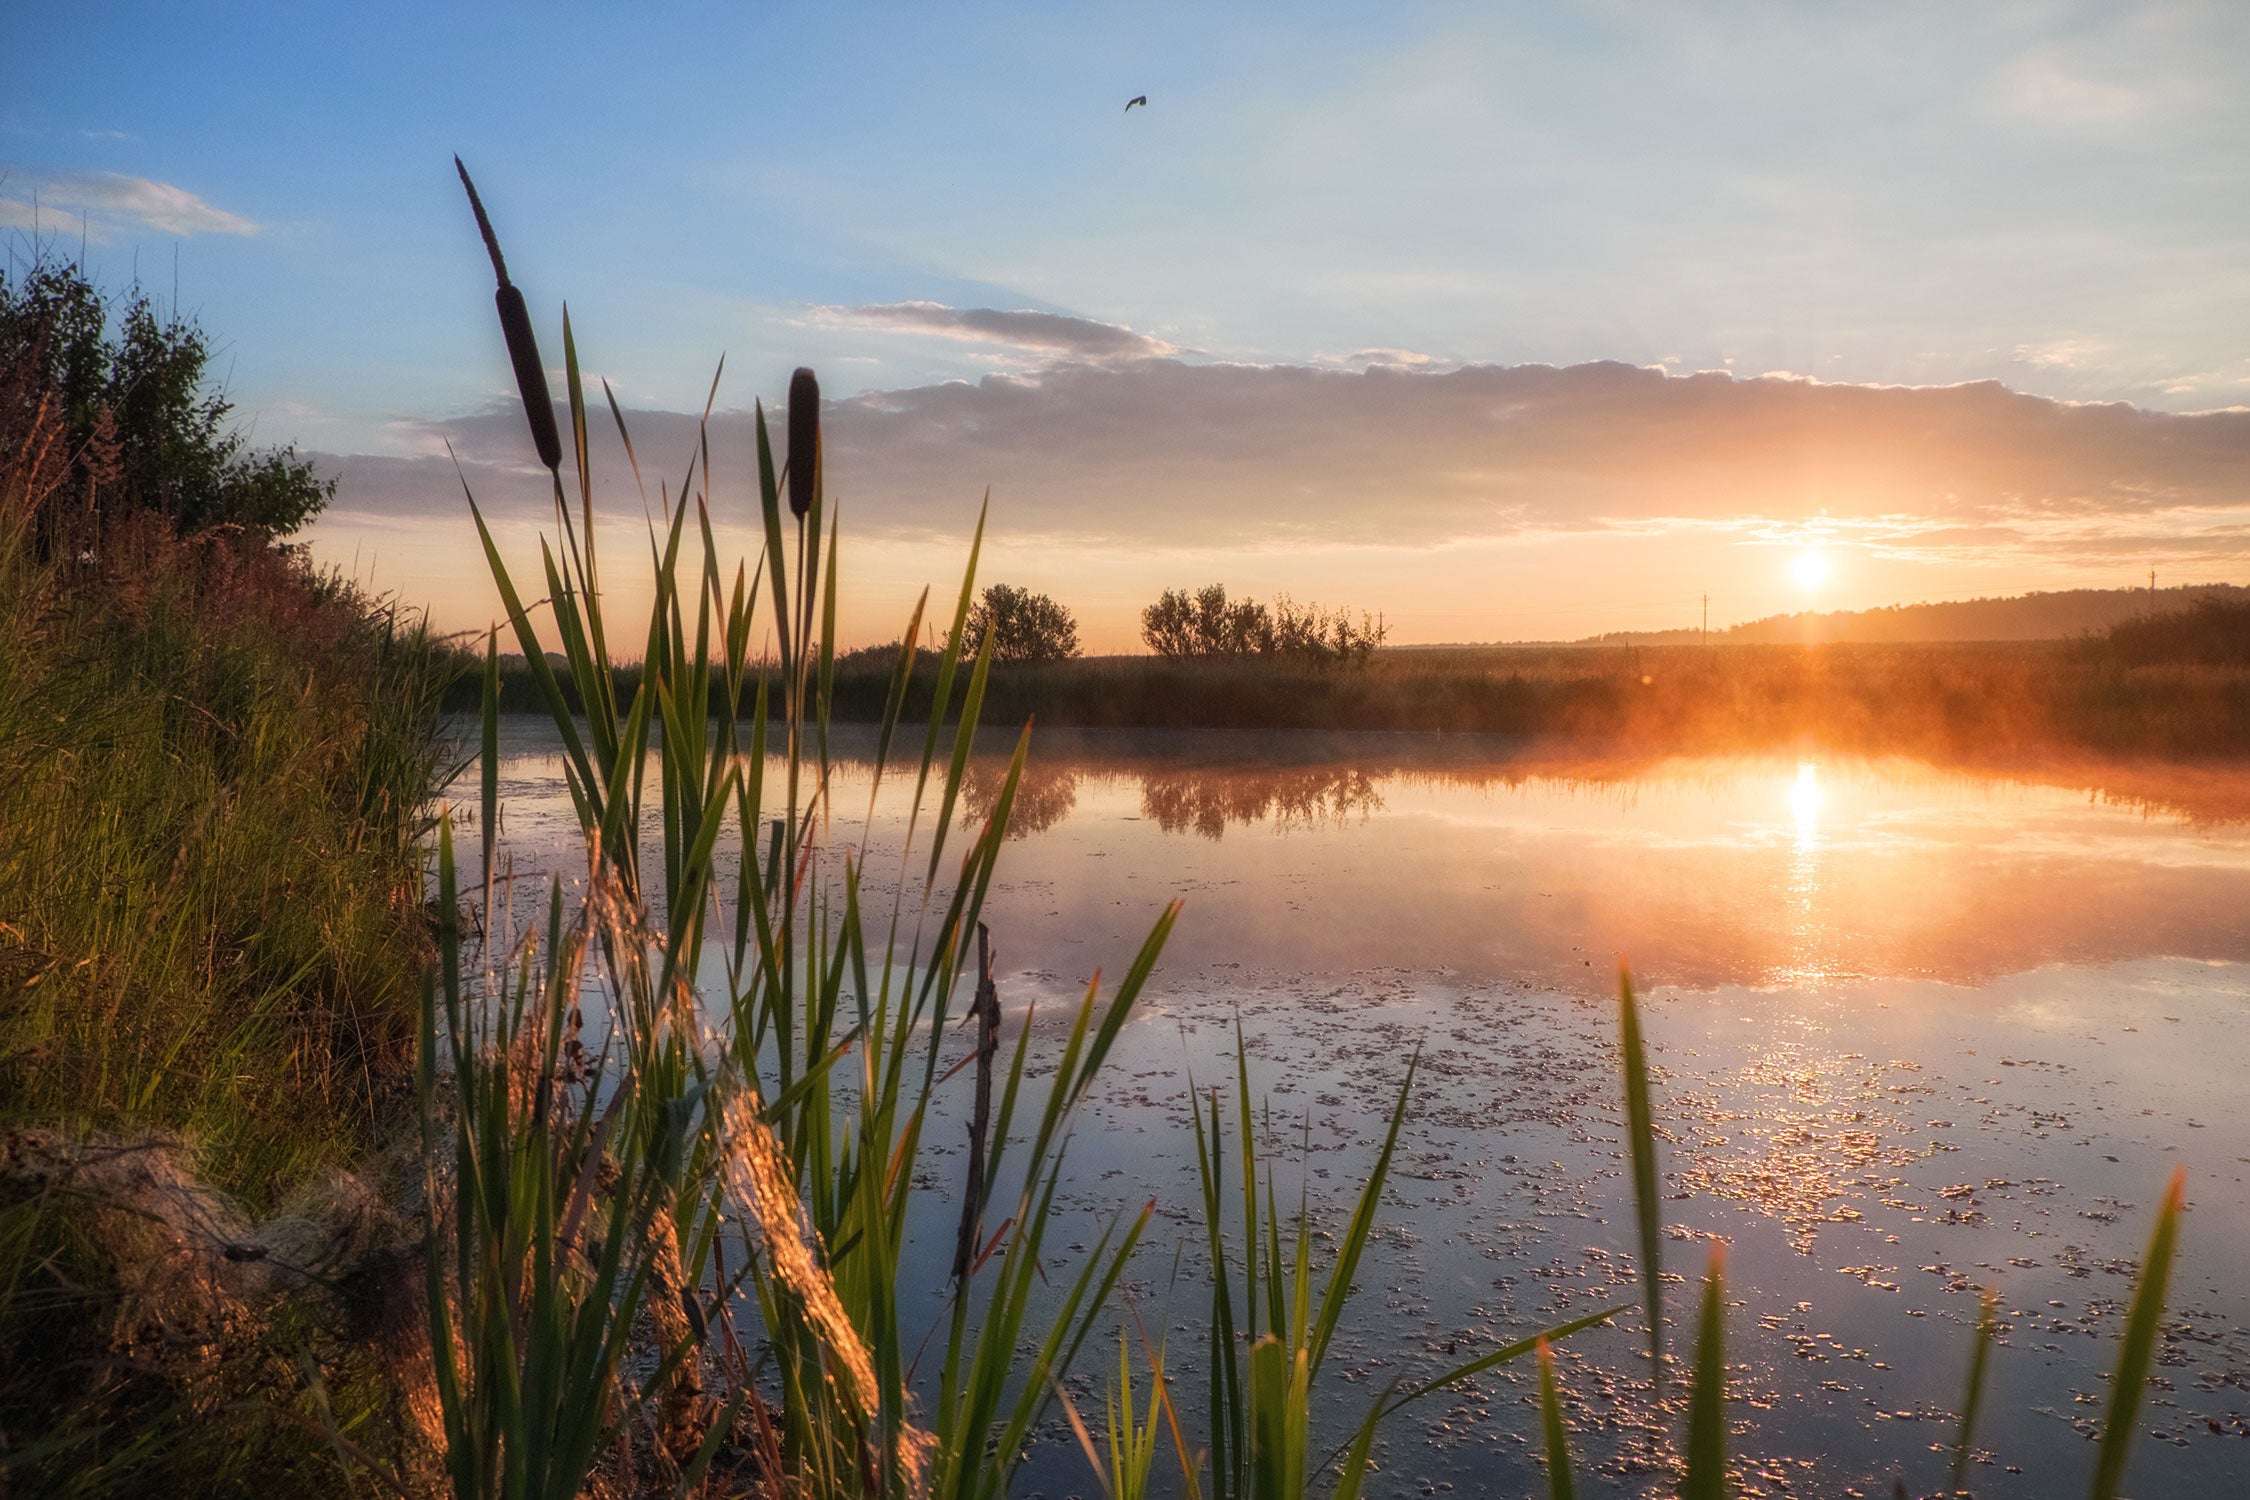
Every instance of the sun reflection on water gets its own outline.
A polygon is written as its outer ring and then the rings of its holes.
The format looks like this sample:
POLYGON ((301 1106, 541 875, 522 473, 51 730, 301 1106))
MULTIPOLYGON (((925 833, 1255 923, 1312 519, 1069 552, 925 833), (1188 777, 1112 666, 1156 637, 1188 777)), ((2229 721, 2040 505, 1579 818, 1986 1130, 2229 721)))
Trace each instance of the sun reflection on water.
POLYGON ((1799 850, 1806 850, 1818 842, 1820 820, 1824 799, 1817 762, 1803 761, 1799 765, 1789 792, 1789 803, 1795 820, 1796 842, 1799 850))
POLYGON ((1787 800, 1794 823, 1794 844, 1788 864, 1788 902, 1789 954, 1777 977, 1793 983, 1815 982, 1833 976, 1835 967, 1826 914, 1822 909, 1825 855, 1822 832, 1822 817, 1826 800, 1818 762, 1801 760, 1788 787, 1787 800))

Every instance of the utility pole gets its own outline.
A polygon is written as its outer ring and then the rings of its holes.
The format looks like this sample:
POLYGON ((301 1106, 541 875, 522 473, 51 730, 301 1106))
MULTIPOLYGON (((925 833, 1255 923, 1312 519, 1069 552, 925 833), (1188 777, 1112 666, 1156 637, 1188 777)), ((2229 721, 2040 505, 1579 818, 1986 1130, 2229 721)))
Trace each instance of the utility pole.
POLYGON ((1702 596, 1702 618, 1699 633, 1699 644, 1707 647, 1708 625, 1708 595, 1706 591, 1702 596))
POLYGON ((2155 569, 2151 568, 2149 574, 2149 589, 2153 604, 2156 588, 2156 573, 2155 569))

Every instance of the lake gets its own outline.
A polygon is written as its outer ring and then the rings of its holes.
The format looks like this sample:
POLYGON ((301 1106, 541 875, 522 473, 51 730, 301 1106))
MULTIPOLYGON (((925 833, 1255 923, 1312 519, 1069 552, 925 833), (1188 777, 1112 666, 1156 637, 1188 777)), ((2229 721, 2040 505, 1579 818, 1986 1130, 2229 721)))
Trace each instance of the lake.
MULTIPOLYGON (((1200 1233, 1187 1090, 1231 1082, 1237 1018, 1275 1139, 1333 1207, 1371 1162, 1410 1055, 1422 1058, 1409 1123, 1368 1264, 1324 1379, 1328 1429, 1345 1434, 1383 1384, 1635 1293, 1614 1047, 1616 962, 1625 955, 1646 991, 1665 1155, 1676 1340, 1711 1237, 1728 1241, 1735 1434, 1747 1494, 1884 1495, 1941 1488, 1980 1292, 1998 1290, 2003 1320, 1971 1484, 1981 1497, 2081 1492, 2132 1274, 2168 1173, 2186 1164, 2190 1213, 2129 1487, 2135 1494, 2238 1492, 2250 1477, 2250 1283, 2239 1250, 2250 1230, 2250 1119, 2241 1107, 2250 1011, 2250 772, 2078 763, 2004 772, 1823 755, 1604 763, 1462 737, 1056 731, 1039 733, 987 915, 1008 1022, 1061 1012, 1099 967, 1119 973, 1168 899, 1186 906, 1160 971, 1073 1143, 1069 1244, 1153 1198, 1158 1216, 1131 1292, 1151 1331, 1174 1323, 1174 1378, 1200 1385, 1201 1253, 1173 1254, 1200 1233)), ((1403 1412, 1387 1429, 1377 1493, 1533 1493, 1543 1485, 1529 1362, 1403 1412)), ((1651 1493, 1643 1334, 1632 1319, 1577 1335, 1558 1351, 1584 1489, 1651 1493)), ((503 734, 503 841, 517 871, 584 869, 550 726, 511 718, 503 734)), ((872 872, 894 867, 904 805, 896 776, 870 825, 844 817, 872 872)), ((1068 1439, 1043 1446, 1027 1477, 1046 1494, 1096 1491, 1068 1439)), ((869 737, 840 735, 835 806, 867 806, 869 737)), ((951 1247, 951 1214, 936 1193, 925 1225, 933 1318, 951 1247)), ((924 1161, 936 1188, 960 1156, 959 1121, 939 1119, 924 1161)), ((1096 1428, 1113 1348, 1094 1351, 1074 1388, 1096 1428)), ((966 817, 981 819, 1004 768, 996 757, 971 769, 966 817)))

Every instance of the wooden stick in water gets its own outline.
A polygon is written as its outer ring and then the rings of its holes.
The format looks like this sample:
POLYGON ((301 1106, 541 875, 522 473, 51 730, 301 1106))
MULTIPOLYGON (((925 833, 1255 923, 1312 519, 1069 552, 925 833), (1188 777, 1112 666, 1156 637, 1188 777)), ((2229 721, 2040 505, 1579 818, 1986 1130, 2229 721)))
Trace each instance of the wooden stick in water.
POLYGON ((977 929, 979 977, 969 1013, 977 1023, 977 1042, 974 1105, 970 1128, 970 1153, 967 1184, 952 1276, 964 1290, 981 1235, 981 1222, 988 1186, 984 1180, 992 1089, 993 1068, 999 1043, 1000 1013, 992 966, 988 927, 980 922, 977 929))

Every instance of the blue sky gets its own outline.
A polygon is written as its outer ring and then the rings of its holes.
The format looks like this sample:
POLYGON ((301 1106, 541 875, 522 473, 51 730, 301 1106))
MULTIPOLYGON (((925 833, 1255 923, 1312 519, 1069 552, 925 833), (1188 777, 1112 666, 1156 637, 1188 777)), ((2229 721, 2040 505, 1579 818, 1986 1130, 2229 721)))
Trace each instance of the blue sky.
MULTIPOLYGON (((1440 376, 1464 366, 1591 362, 1876 386, 1996 381, 2033 396, 2195 414, 2250 402, 2250 5, 1627 3, 1455 6, 43 6, 15 21, 0 66, 0 223, 24 231, 33 213, 105 276, 171 287, 226 342, 233 392, 261 438, 335 455, 422 456, 508 391, 484 266, 449 163, 467 157, 549 339, 567 294, 586 358, 637 411, 699 409, 717 355, 729 356, 722 407, 780 394, 792 365, 815 363, 834 398, 1119 369, 1114 341, 1160 366, 1440 376), (968 317, 978 311, 1058 313, 1083 324, 968 317)), ((1276 520, 1276 499, 1309 487, 1290 471, 1289 417, 1262 398, 1227 418, 1228 471, 1273 475, 1237 534, 1132 533, 1069 454, 1101 445, 1052 426, 1046 468, 992 456, 1000 537, 1028 577, 1113 579, 1093 633, 1128 631, 1131 599, 1171 572, 1428 604, 1422 639, 1672 622, 1697 589, 1675 566, 1685 546, 1739 618, 1797 604, 1774 549, 1834 549, 1834 604, 2089 582, 2128 550, 2216 577, 2239 565, 2240 514, 2207 485, 2157 519, 2128 507, 2087 533, 2090 492, 2022 497, 2027 480, 1994 473, 1973 517, 1943 473, 1842 506, 1813 488, 1650 515, 1646 472, 1584 487, 1567 516, 1496 480, 1413 545, 1455 549, 1440 608, 1406 556, 1374 557, 1344 503, 1276 520), (1493 573, 1558 549, 1617 583, 1487 608, 1493 573), (1822 527, 1822 518, 1923 517, 1922 529, 1822 527)), ((390 469, 391 488, 351 480, 316 541, 333 556, 387 544, 394 559, 454 545, 399 485, 444 493, 452 474, 390 469)), ((909 517, 900 479, 869 501, 875 572, 916 573, 915 537, 945 527, 909 517)), ((1491 437, 1467 429, 1416 490, 1498 471, 1491 437)), ((1195 416, 1146 406, 1145 443, 1195 455, 1195 416)), ((1324 385, 1320 411, 1346 423, 1383 405, 1324 385)), ((475 580, 431 573, 440 604, 473 614, 475 580)), ((2178 476, 2123 473, 2104 494, 2146 494, 2178 476)), ((870 416, 866 472, 899 471, 870 416)), ((947 486, 974 486, 982 450, 943 470, 947 486)))

